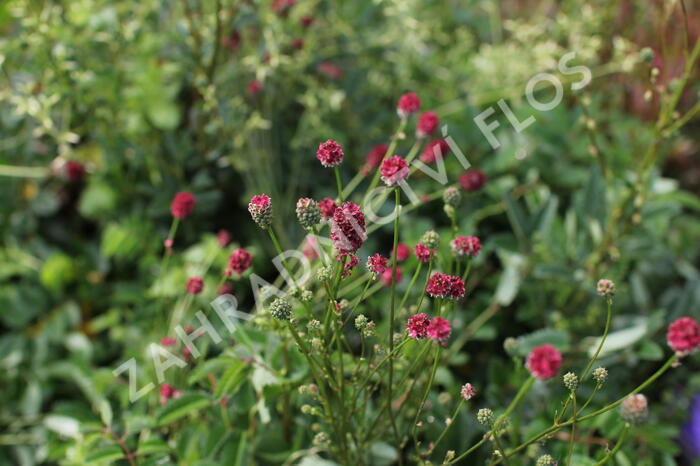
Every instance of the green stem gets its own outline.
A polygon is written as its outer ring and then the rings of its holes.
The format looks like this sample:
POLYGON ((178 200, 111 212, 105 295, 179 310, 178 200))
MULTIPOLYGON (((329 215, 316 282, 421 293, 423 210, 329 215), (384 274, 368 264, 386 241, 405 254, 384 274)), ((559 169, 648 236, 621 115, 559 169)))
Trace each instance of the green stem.
POLYGON ((337 165, 334 167, 334 171, 337 185, 338 195, 338 196, 340 203, 344 203, 343 192, 342 184, 339 167, 337 165))
POLYGON ((416 282, 422 267, 423 262, 419 262, 415 272, 412 278, 408 288, 404 294, 404 295, 399 305, 398 309, 403 309, 403 308, 408 297, 410 293, 416 282))
POLYGON ((0 165, 0 176, 16 177, 21 178, 43 178, 47 176, 50 172, 49 168, 43 167, 34 167, 20 166, 4 165, 0 165))
POLYGON ((575 441, 576 427, 576 417, 577 413, 576 406, 576 396, 575 391, 572 391, 570 396, 572 400, 572 419, 571 432, 569 441, 569 445, 566 464, 572 465, 571 458, 572 458, 575 441))
MULTIPOLYGON (((398 246, 399 230, 400 200, 400 191, 395 188, 395 209, 392 263, 391 268, 391 299, 390 310, 389 329, 388 331, 390 354, 393 353, 394 343, 394 337, 393 333, 395 312, 396 288, 397 246, 398 246)), ((400 441, 393 410, 391 406, 393 381, 393 357, 389 361, 388 397, 389 403, 389 413, 393 429, 398 443, 400 441)))
POLYGON ((460 410, 464 403, 464 398, 460 398, 460 401, 453 414, 450 419, 450 423, 445 426, 445 428, 433 445, 432 450, 434 451, 454 423, 460 411, 460 410))
POLYGON ((418 421, 422 412, 423 407, 426 401, 435 376, 440 358, 442 348, 438 346, 433 364, 430 376, 423 395, 412 425, 412 435, 414 439, 415 444, 417 445, 416 432, 418 421))
POLYGON ((614 448, 600 461, 595 466, 599 466, 603 465, 617 453, 620 449, 623 443, 624 442, 629 431, 629 424, 626 423, 623 428, 621 432, 617 442, 614 448))

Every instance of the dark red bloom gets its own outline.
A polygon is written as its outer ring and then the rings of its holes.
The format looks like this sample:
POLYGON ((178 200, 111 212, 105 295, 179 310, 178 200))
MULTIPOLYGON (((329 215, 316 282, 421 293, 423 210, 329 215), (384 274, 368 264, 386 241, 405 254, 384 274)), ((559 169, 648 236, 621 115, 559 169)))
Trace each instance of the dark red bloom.
POLYGON ((429 280, 426 291, 429 295, 435 298, 445 298, 455 300, 462 298, 465 293, 465 286, 464 282, 460 277, 443 274, 438 272, 432 275, 429 280))
POLYGON ((162 346, 166 346, 166 347, 175 345, 177 341, 175 338, 169 337, 164 337, 160 340, 162 346))
POLYGON ((323 219, 332 218, 334 213, 338 206, 333 199, 327 197, 317 202, 318 206, 321 210, 323 219))
POLYGON ((380 275, 384 273, 388 266, 388 259, 383 257, 377 253, 367 259, 367 267, 370 272, 376 275, 380 275))
POLYGON ((358 205, 348 201, 335 210, 331 224, 331 230, 330 237, 334 246, 341 254, 346 253, 352 253, 358 250, 362 245, 366 238, 365 217, 358 205))
POLYGON ((447 142, 443 139, 436 139, 429 142, 424 149, 419 159, 425 163, 434 163, 437 159, 439 157, 443 159, 447 156, 450 151, 450 148, 447 142))
POLYGON ((313 23, 314 21, 314 17, 309 15, 305 15, 307 16, 302 17, 300 21, 301 26, 305 28, 306 28, 310 27, 313 23))
POLYGON ((304 40, 301 38, 296 37, 298 38, 293 38, 291 44, 293 49, 296 50, 300 50, 303 48, 304 44, 304 40))
POLYGON ((469 257, 473 258, 477 256, 481 248, 480 242, 478 238, 473 236, 457 236, 451 243, 451 248, 454 255, 461 258, 465 257, 469 257))
POLYGON ((667 333, 667 341, 670 347, 679 355, 684 356, 693 352, 700 348, 700 325, 693 319, 689 317, 683 317, 676 320, 669 325, 667 333))
POLYGON ((234 29, 228 37, 222 38, 222 43, 226 46, 232 50, 236 50, 239 47, 241 38, 240 33, 234 29))
POLYGON ((201 277, 196 276, 189 279, 186 286, 187 292, 193 295, 199 294, 203 291, 204 285, 203 281, 201 277))
POLYGON ((334 167, 340 164, 344 157, 344 153, 340 144, 333 140, 330 139, 325 142, 320 144, 316 154, 317 158, 324 167, 334 167))
POLYGON ((526 362, 526 367, 532 375, 542 380, 548 379, 554 377, 558 372, 562 362, 562 356, 560 352, 550 344, 545 344, 534 348, 528 356, 526 362))
POLYGON ((343 279, 350 275, 354 269, 359 263, 359 258, 354 254, 339 254, 336 259, 341 263, 345 257, 345 263, 343 266, 343 271, 341 277, 343 279))
POLYGON ((458 182, 465 191, 477 191, 481 189, 486 182, 486 178, 484 174, 481 170, 475 169, 470 169, 463 174, 458 178, 458 182))
POLYGON ((447 320, 441 317, 434 317, 430 322, 427 329, 427 334, 430 339, 437 341, 442 344, 445 344, 451 333, 451 323, 447 320))
POLYGON ((366 156, 366 165, 370 168, 375 168, 379 166, 387 152, 389 146, 383 142, 372 147, 366 156))
POLYGON ((400 97, 397 107, 397 112, 401 118, 406 118, 410 115, 419 111, 420 110, 421 102, 418 96, 415 92, 411 92, 405 94, 400 97))
POLYGON ((221 247, 227 247, 230 243, 232 239, 230 232, 224 229, 220 229, 217 233, 216 237, 218 242, 221 247))
POLYGON ((248 210, 255 223, 261 228, 266 229, 272 224, 272 205, 271 198, 265 194, 252 196, 248 206, 248 210))
POLYGON ((160 388, 160 405, 166 404, 169 399, 174 398, 179 398, 181 395, 181 391, 177 390, 172 386, 168 384, 163 384, 160 388))
POLYGON ((436 251, 427 247, 423 244, 419 243, 414 247, 414 253, 418 260, 425 263, 428 263, 433 255, 434 255, 436 251))
POLYGON ((190 192, 183 191, 176 194, 171 203, 171 214, 176 218, 182 220, 189 216, 195 205, 195 198, 190 192))
POLYGON ((380 171, 381 171, 381 179, 389 186, 393 186, 398 184, 409 176, 409 170, 407 162, 401 157, 395 154, 394 156, 388 157, 383 160, 380 171))
POLYGON ((396 258, 398 262, 402 262, 404 261, 410 257, 410 248, 404 243, 399 243, 397 244, 396 253, 396 258))
POLYGON ((342 70, 338 67, 329 62, 321 62, 318 66, 318 71, 330 78, 335 79, 340 79, 343 75, 342 70))
POLYGON ((433 134, 439 125, 440 120, 436 113, 432 111, 427 111, 420 116, 417 123, 416 130, 416 134, 418 138, 424 138, 433 134))
POLYGON ((381 275, 381 280, 384 285, 388 287, 392 285, 392 278, 396 279, 396 283, 400 283, 402 279, 402 272, 400 268, 396 267, 394 272, 392 275, 392 270, 388 267, 381 275))
POLYGON ((430 319, 427 315, 423 313, 419 313, 414 315, 409 318, 406 325, 408 332, 409 337, 416 339, 420 339, 428 337, 428 327, 430 323, 430 319))
POLYGON ((219 295, 223 295, 230 294, 233 292, 234 288, 232 284, 228 282, 225 282, 220 286, 218 291, 219 295))
POLYGON ((282 17, 287 17, 289 12, 290 8, 296 4, 296 0, 274 0, 271 6, 275 13, 282 17))
POLYGON ((247 90, 250 96, 256 96, 261 90, 262 92, 262 87, 263 87, 261 82, 257 80, 254 80, 248 83, 247 90))
POLYGON ((232 253, 229 257, 228 268, 234 271, 239 275, 243 273, 251 266, 252 262, 252 256, 249 252, 242 248, 239 248, 232 253))
POLYGON ((83 164, 77 161, 73 160, 68 160, 64 165, 64 171, 67 178, 71 183, 76 183, 81 182, 85 174, 85 168, 83 164))

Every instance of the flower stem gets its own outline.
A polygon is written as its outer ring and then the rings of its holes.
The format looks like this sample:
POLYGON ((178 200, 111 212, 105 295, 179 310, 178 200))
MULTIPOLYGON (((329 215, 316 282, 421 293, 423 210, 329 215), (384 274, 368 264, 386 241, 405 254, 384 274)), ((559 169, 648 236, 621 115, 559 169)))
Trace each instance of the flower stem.
MULTIPOLYGON (((396 282, 397 250, 399 234, 400 194, 399 189, 395 189, 395 209, 392 263, 391 267, 391 297, 390 314, 388 335, 390 354, 393 353, 394 343, 393 333, 395 312, 396 290, 396 282)), ((399 440, 398 431, 391 403, 392 398, 393 374, 394 370, 393 357, 389 361, 388 399, 389 403, 388 408, 393 430, 398 444, 399 440)))
POLYGON ((343 192, 342 184, 339 167, 337 165, 334 167, 334 171, 337 185, 338 192, 338 196, 340 203, 344 203, 343 192))
POLYGON ((614 448, 600 461, 595 466, 600 466, 606 463, 610 459, 618 452, 626 438, 629 431, 629 424, 626 423, 623 428, 621 432, 617 442, 614 448))
POLYGON ((404 295, 400 303, 398 308, 401 309, 403 308, 408 297, 410 293, 413 288, 421 270, 423 262, 419 262, 415 272, 412 278, 408 288, 404 294, 404 295))
POLYGON ((432 447, 433 452, 438 445, 447 433, 452 425, 453 425, 460 411, 460 410, 464 403, 464 398, 460 398, 460 402, 459 403, 450 419, 450 423, 445 426, 445 428, 432 447))

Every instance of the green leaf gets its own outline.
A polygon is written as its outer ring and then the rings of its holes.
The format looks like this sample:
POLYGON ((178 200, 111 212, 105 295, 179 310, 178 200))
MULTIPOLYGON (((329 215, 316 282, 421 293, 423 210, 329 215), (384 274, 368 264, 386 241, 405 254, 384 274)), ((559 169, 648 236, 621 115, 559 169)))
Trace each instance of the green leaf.
POLYGON ((106 447, 93 451, 86 456, 85 460, 86 464, 108 462, 112 462, 124 458, 124 453, 120 447, 115 445, 106 447))
POLYGON ((570 344, 569 335, 561 331, 549 328, 545 328, 526 335, 520 336, 517 340, 518 344, 516 350, 520 356, 525 357, 531 352, 534 347, 549 343, 561 351, 567 350, 570 344))
POLYGON ((241 385, 246 378, 248 365, 242 361, 238 360, 232 362, 230 367, 226 371, 219 382, 214 396, 218 399, 225 395, 233 395, 241 385))
POLYGON ((195 412, 210 405, 210 399, 204 395, 196 393, 190 393, 184 395, 179 398, 171 400, 161 408, 156 416, 156 426, 162 426, 167 425, 187 415, 195 412))
POLYGON ((45 287, 56 291, 61 289, 71 282, 75 277, 75 267, 71 258, 63 253, 56 253, 48 258, 42 267, 40 274, 40 281, 45 287))
POLYGON ((170 452, 170 447, 163 441, 159 439, 155 438, 154 439, 150 439, 140 443, 137 451, 141 455, 145 455, 159 453, 166 453, 170 452))
POLYGON ((522 279, 522 274, 527 262, 525 257, 519 254, 510 252, 505 250, 498 250, 497 252, 504 265, 504 270, 500 278, 495 294, 495 299, 497 303, 503 306, 510 305, 517 295, 522 279))

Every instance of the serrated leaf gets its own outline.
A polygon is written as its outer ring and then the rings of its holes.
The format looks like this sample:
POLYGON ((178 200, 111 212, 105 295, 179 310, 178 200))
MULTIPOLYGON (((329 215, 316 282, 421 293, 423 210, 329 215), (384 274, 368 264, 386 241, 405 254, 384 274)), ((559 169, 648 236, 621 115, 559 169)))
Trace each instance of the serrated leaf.
POLYGON ((156 426, 162 426, 167 425, 181 418, 210 405, 210 399, 204 395, 196 393, 190 393, 184 395, 179 398, 171 400, 160 409, 156 417, 156 426))

